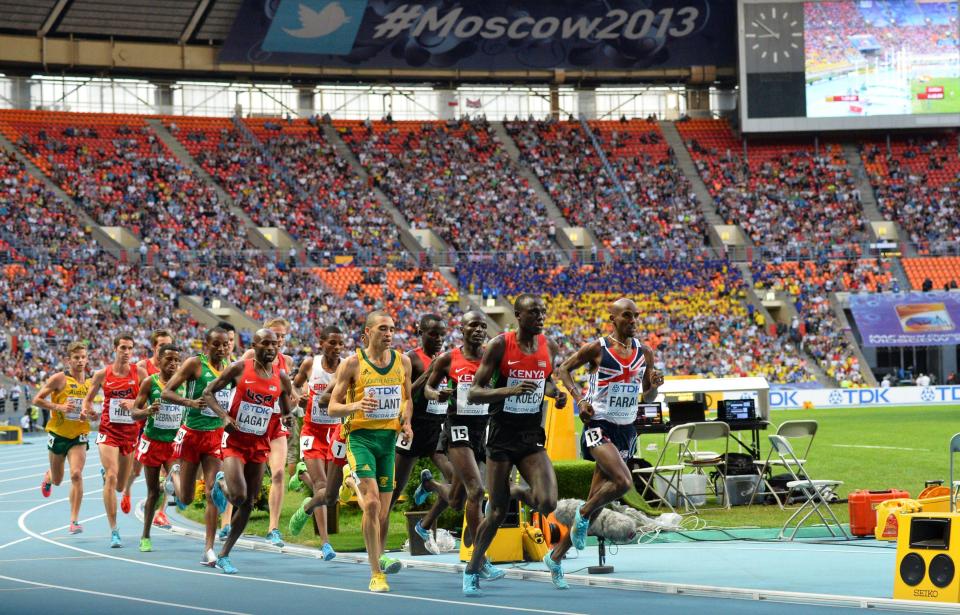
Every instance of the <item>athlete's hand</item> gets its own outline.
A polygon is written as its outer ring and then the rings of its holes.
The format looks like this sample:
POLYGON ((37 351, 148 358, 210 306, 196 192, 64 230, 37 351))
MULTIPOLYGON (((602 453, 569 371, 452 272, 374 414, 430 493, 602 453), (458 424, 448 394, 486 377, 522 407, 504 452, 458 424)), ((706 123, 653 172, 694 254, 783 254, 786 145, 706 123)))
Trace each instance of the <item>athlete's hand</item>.
POLYGON ((412 428, 409 422, 405 421, 401 425, 400 431, 403 436, 404 441, 408 442, 412 442, 414 435, 412 428))
POLYGON ((449 388, 443 388, 438 390, 438 397, 437 402, 446 402, 452 397, 453 390, 449 388))
POLYGON ((159 400, 154 402, 148 407, 148 413, 151 415, 155 415, 159 410, 161 405, 159 400))
POLYGON ((223 417, 224 429, 227 433, 233 433, 237 430, 237 426, 235 421, 232 416, 226 415, 228 416, 223 417))
POLYGON ((565 407, 567 400, 567 392, 558 390, 554 398, 556 407, 561 408, 565 407))
MULTIPOLYGON (((54 410, 61 413, 66 414, 74 411, 74 409, 71 405, 65 404, 58 404, 54 406, 54 410)), ((81 416, 83 415, 82 408, 81 410, 81 416)))
POLYGON ((356 401, 354 411, 372 412, 376 411, 379 405, 378 400, 374 397, 368 396, 357 402, 356 401))
POLYGON ((202 397, 201 398, 195 399, 190 401, 189 407, 194 408, 192 409, 202 410, 208 406, 202 397))
POLYGON ((656 387, 661 386, 664 382, 664 378, 663 373, 655 369, 650 369, 650 380, 651 386, 656 387))
POLYGON ((539 388, 538 384, 532 381, 525 380, 512 387, 512 396, 521 396, 536 392, 539 388))
POLYGON ((585 399, 581 401, 578 405, 579 411, 579 417, 581 421, 585 424, 591 420, 594 415, 594 410, 592 406, 591 402, 585 399))
POLYGON ((135 400, 131 399, 124 399, 119 402, 120 407, 126 410, 132 410, 135 404, 135 400))

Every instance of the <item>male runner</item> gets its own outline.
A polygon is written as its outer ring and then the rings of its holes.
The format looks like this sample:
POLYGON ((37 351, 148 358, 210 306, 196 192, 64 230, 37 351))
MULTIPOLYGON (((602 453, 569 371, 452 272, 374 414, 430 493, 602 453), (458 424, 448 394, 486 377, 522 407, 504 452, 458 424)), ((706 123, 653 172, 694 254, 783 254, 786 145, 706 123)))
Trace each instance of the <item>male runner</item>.
POLYGON ((663 375, 653 368, 654 352, 635 338, 639 309, 631 299, 621 298, 610 306, 610 318, 615 330, 612 334, 586 344, 556 369, 560 379, 575 397, 584 427, 581 439, 582 458, 596 462, 588 498, 576 513, 570 531, 543 560, 551 572, 554 583, 559 589, 567 589, 561 566, 562 559, 571 546, 583 551, 591 518, 607 504, 624 495, 632 486, 631 474, 625 462, 632 454, 636 439, 635 423, 640 398, 645 402, 655 401, 663 375), (581 397, 571 373, 587 365, 590 375, 587 396, 581 397))
POLYGON ((272 330, 264 328, 255 333, 253 341, 254 358, 233 363, 205 388, 203 397, 208 407, 216 412, 224 422, 224 433, 222 441, 223 471, 217 474, 213 487, 213 496, 216 501, 227 499, 234 505, 230 533, 222 546, 215 565, 228 575, 238 573, 228 555, 245 528, 260 490, 270 447, 270 425, 274 420, 275 408, 278 403, 282 414, 288 416, 296 399, 289 377, 276 360, 280 345, 278 337, 272 330), (216 393, 231 386, 235 390, 229 409, 226 413, 219 404, 216 393))
POLYGON ((335 467, 342 469, 342 465, 334 463, 333 446, 341 432, 342 419, 328 415, 328 405, 335 373, 340 364, 344 341, 342 332, 338 327, 330 325, 321 330, 321 354, 306 358, 301 365, 293 383, 295 389, 300 390, 306 383, 309 388, 303 427, 299 446, 313 490, 313 497, 305 500, 289 521, 289 530, 294 536, 299 534, 312 513, 315 517, 322 544, 321 551, 326 562, 337 556, 329 541, 327 530, 327 506, 336 490, 326 481, 335 467))
POLYGON ((370 590, 376 592, 390 591, 384 573, 396 573, 403 567, 400 561, 384 555, 389 521, 390 502, 394 485, 394 451, 398 430, 409 442, 413 437, 410 422, 412 411, 410 400, 411 368, 409 358, 390 348, 395 329, 394 320, 383 311, 374 311, 367 315, 364 328, 366 346, 340 364, 328 410, 329 415, 347 417, 343 429, 346 434, 348 464, 359 481, 358 488, 362 511, 362 528, 371 571, 370 590))
POLYGON ((107 519, 111 529, 111 548, 120 548, 122 544, 116 522, 117 506, 117 494, 123 491, 131 469, 133 453, 137 443, 139 429, 131 414, 140 383, 146 376, 146 371, 130 363, 134 345, 133 337, 128 334, 120 334, 114 340, 115 357, 113 363, 95 373, 82 404, 83 412, 86 418, 93 419, 96 415, 92 404, 98 392, 103 388, 103 405, 99 430, 97 438, 104 480, 103 499, 107 519))
MULTIPOLYGON (((418 459, 429 457, 443 473, 448 482, 452 480, 453 469, 447 457, 438 446, 447 412, 447 400, 429 400, 425 397, 424 392, 432 361, 441 352, 447 332, 447 325, 441 316, 428 314, 421 317, 418 328, 421 340, 421 346, 405 354, 410 362, 411 370, 413 410, 411 429, 415 435, 412 441, 401 438, 397 440, 395 466, 396 483, 391 502, 392 508, 406 486, 412 469, 418 459)), ((428 492, 422 489, 416 493, 415 500, 418 505, 427 500, 428 492)), ((425 468, 421 473, 421 483, 432 480, 432 473, 425 468)))
POLYGON ((466 596, 479 596, 481 574, 487 562, 485 554, 506 514, 512 495, 543 515, 553 513, 557 502, 557 486, 555 473, 544 448, 546 439, 542 425, 543 417, 542 402, 545 394, 553 394, 559 407, 565 406, 566 394, 556 389, 551 379, 558 351, 557 345, 542 334, 547 309, 541 297, 522 293, 513 303, 519 330, 499 335, 488 344, 467 396, 467 402, 473 404, 489 403, 490 422, 487 443, 487 487, 489 491, 489 504, 486 517, 477 529, 472 556, 464 572, 463 591, 466 596), (511 487, 509 477, 514 465, 530 488, 511 487))
MULTIPOLYGON (((179 483, 173 485, 178 507, 185 507, 194 501, 197 472, 202 470, 206 496, 205 525, 205 544, 201 563, 211 567, 215 565, 216 555, 213 549, 216 534, 218 507, 212 496, 212 489, 217 475, 221 468, 221 448, 223 424, 218 414, 207 407, 203 397, 203 391, 228 365, 227 361, 232 345, 228 331, 218 326, 206 332, 202 354, 187 359, 167 382, 161 394, 162 401, 184 406, 186 410, 184 422, 174 438, 174 453, 180 463, 173 466, 166 483, 168 493, 174 476, 179 474, 179 483), (178 393, 180 387, 185 385, 185 395, 178 393)), ((222 408, 228 409, 232 391, 225 389, 217 394, 222 408)))
MULTIPOLYGON (((138 421, 146 421, 135 455, 143 467, 147 486, 147 497, 144 508, 144 526, 139 548, 142 553, 152 551, 150 530, 156 507, 165 505, 166 498, 161 499, 160 484, 160 470, 162 466, 170 473, 175 457, 174 440, 179 431, 186 407, 161 401, 162 390, 181 365, 180 349, 172 344, 164 344, 158 350, 158 364, 160 372, 147 377, 141 384, 132 418, 138 421)), ((185 387, 180 387, 177 392, 182 395, 185 387)))
POLYGON ((89 422, 82 416, 82 402, 91 383, 87 376, 86 364, 88 359, 86 344, 76 340, 67 346, 67 371, 56 373, 45 382, 33 400, 32 404, 51 413, 51 418, 45 428, 50 434, 47 445, 50 465, 42 480, 41 491, 44 497, 50 497, 53 485, 59 486, 63 480, 65 460, 69 461, 71 487, 69 497, 71 519, 69 529, 70 534, 82 533, 82 528, 78 521, 83 492, 83 473, 88 447, 89 422))
MULTIPOLYGON (((137 362, 137 367, 145 370, 148 376, 159 373, 159 350, 161 346, 173 343, 173 338, 169 331, 163 329, 153 330, 150 336, 150 343, 153 355, 137 362)), ((120 504, 121 511, 128 515, 131 509, 131 493, 132 485, 141 474, 141 464, 134 454, 132 469, 124 489, 120 504)), ((169 527, 170 523, 161 506, 153 523, 162 527, 169 527)), ((140 436, 143 432, 143 423, 139 421, 140 436)))
MULTIPOLYGON (((280 410, 278 405, 275 409, 276 417, 271 421, 269 437, 270 451, 268 462, 271 473, 271 486, 268 498, 269 516, 269 531, 265 537, 272 545, 283 548, 284 544, 279 529, 279 523, 286 486, 286 476, 285 472, 288 461, 289 444, 288 439, 292 430, 291 426, 297 419, 292 416, 280 420, 280 410)), ((293 373, 294 364, 292 358, 282 352, 290 324, 285 318, 274 318, 264 322, 264 328, 270 330, 276 335, 279 344, 276 359, 277 366, 288 374, 293 373)), ((254 359, 254 349, 250 348, 244 353, 242 360, 254 359)))
MULTIPOLYGON (((230 350, 227 356, 227 363, 229 364, 238 360, 238 356, 237 352, 239 348, 238 339, 236 329, 233 325, 226 321, 219 321, 217 326, 227 331, 230 342, 230 350)), ((225 540, 229 533, 230 529, 229 520, 232 515, 232 506, 228 502, 226 508, 220 515, 220 530, 218 535, 221 540, 225 540)), ((229 404, 224 407, 227 408, 229 404)))

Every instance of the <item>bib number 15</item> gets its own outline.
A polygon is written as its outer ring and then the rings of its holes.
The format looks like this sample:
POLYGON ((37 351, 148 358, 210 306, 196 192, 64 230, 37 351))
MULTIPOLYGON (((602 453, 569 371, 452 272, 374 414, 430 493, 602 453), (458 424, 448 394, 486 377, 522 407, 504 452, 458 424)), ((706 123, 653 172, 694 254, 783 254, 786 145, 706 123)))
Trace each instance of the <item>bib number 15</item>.
POLYGON ((456 442, 469 442, 469 431, 468 427, 464 426, 451 426, 451 441, 456 442))

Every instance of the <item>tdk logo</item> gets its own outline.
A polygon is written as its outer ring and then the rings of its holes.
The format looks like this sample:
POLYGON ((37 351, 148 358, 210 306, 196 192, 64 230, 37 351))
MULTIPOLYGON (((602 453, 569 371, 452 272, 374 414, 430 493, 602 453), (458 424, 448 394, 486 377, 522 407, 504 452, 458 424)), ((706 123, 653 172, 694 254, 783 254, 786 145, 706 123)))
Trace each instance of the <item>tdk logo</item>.
POLYGON ((345 55, 350 53, 364 15, 368 0, 281 0, 262 47, 265 51, 278 52, 336 55, 345 55))

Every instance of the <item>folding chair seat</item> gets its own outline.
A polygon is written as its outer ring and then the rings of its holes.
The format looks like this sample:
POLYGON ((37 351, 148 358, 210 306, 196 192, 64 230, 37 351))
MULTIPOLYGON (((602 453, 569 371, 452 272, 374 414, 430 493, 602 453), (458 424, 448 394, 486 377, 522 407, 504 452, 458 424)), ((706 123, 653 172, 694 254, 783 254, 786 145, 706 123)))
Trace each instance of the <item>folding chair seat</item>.
MULTIPOLYGON (((793 420, 783 422, 779 427, 776 435, 786 438, 788 441, 803 438, 809 438, 805 448, 798 461, 806 464, 818 426, 817 420, 793 420)), ((789 495, 789 488, 782 501, 770 482, 768 474, 772 474, 772 468, 784 468, 784 462, 779 458, 774 458, 775 452, 772 447, 764 461, 755 460, 754 463, 762 480, 757 482, 757 487, 751 497, 749 505, 753 504, 762 484, 766 488, 767 492, 773 495, 781 510, 789 495)))
MULTIPOLYGON (((725 485, 725 462, 729 448, 729 425, 721 421, 709 421, 692 423, 693 430, 689 438, 698 448, 700 442, 715 441, 722 441, 722 452, 693 450, 688 447, 686 456, 681 461, 686 468, 692 468, 697 474, 703 474, 704 469, 712 468, 719 474, 719 484, 725 485)), ((731 507, 726 489, 723 490, 722 505, 727 508, 731 507)), ((686 494, 689 495, 708 495, 704 494, 686 494)))
POLYGON ((675 508, 671 502, 669 495, 672 490, 676 495, 677 505, 682 499, 687 507, 689 503, 683 490, 681 476, 685 468, 682 461, 687 451, 691 434, 693 430, 693 424, 683 424, 672 428, 668 433, 656 462, 652 467, 634 469, 632 473, 646 475, 645 485, 640 497, 645 500, 649 492, 675 512, 675 508), (677 457, 674 463, 667 462, 668 450, 672 445, 677 446, 677 457), (661 493, 657 488, 656 482, 659 477, 665 482, 661 493))
POLYGON ((824 479, 817 480, 810 477, 803 464, 797 457, 787 439, 779 435, 770 435, 769 439, 773 450, 794 479, 787 484, 788 490, 799 490, 805 497, 805 501, 785 522, 778 535, 778 539, 792 541, 805 521, 816 513, 832 536, 849 539, 850 537, 835 515, 824 496, 825 489, 835 490, 843 481, 824 479), (796 522, 788 539, 785 535, 795 519, 796 522))

